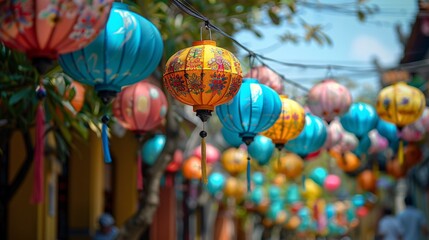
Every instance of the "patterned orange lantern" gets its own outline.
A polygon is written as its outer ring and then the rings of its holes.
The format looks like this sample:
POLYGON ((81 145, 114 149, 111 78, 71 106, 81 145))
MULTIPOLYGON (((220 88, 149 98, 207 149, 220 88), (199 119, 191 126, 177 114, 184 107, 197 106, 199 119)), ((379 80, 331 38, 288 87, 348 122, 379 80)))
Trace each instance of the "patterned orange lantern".
MULTIPOLYGON (((425 108, 426 102, 424 95, 420 90, 414 87, 410 86, 403 82, 399 82, 384 88, 380 92, 377 99, 377 114, 384 120, 395 124, 399 130, 400 130, 407 125, 412 123, 418 120, 422 114, 425 108)), ((401 139, 398 151, 398 159, 401 164, 403 163, 403 142, 401 139)))
POLYGON ((284 95, 281 95, 282 107, 281 113, 279 117, 272 127, 266 131, 261 134, 268 137, 269 137, 280 151, 283 147, 287 141, 296 138, 300 134, 304 127, 305 123, 305 110, 300 104, 284 95))
MULTIPOLYGON (((187 105, 193 106, 193 109, 204 124, 209 118, 215 106, 225 103, 232 99, 238 91, 242 82, 242 72, 240 63, 236 57, 230 52, 222 48, 216 47, 216 42, 210 40, 194 41, 193 46, 176 52, 167 62, 165 71, 163 77, 163 81, 166 88, 174 98, 187 105)), ((203 181, 207 183, 206 165, 205 158, 205 138, 208 134, 204 130, 200 132, 202 153, 202 169, 203 181)))
POLYGON ((221 162, 224 169, 232 175, 236 175, 245 171, 247 166, 247 155, 246 151, 242 149, 230 148, 225 151, 222 155, 221 162))
POLYGON ((190 179, 201 179, 201 164, 200 159, 194 156, 192 156, 184 162, 183 167, 183 174, 185 178, 190 179))

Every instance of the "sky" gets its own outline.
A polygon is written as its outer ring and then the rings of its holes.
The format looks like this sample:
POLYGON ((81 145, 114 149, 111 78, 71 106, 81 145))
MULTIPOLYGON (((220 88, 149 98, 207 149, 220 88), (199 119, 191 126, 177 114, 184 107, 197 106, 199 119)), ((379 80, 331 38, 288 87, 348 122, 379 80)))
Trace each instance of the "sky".
MULTIPOLYGON (((368 5, 378 5, 380 12, 367 17, 367 21, 361 22, 355 15, 335 13, 328 11, 317 11, 303 7, 301 17, 310 23, 324 25, 324 32, 332 39, 332 46, 325 45, 321 46, 313 42, 309 43, 303 42, 296 44, 288 42, 282 44, 277 37, 283 30, 291 27, 285 24, 281 26, 266 26, 259 28, 264 34, 264 38, 257 38, 252 33, 243 31, 234 36, 239 42, 243 43, 252 50, 267 57, 276 59, 285 62, 304 64, 329 65, 341 65, 374 69, 373 59, 377 58, 383 67, 389 68, 398 64, 402 56, 403 48, 398 39, 394 24, 399 24, 408 36, 417 11, 417 0, 366 0, 368 5)), ((287 78, 300 83, 309 88, 316 82, 329 76, 336 77, 347 76, 357 85, 352 91, 354 97, 369 87, 378 90, 378 75, 374 71, 354 72, 332 69, 319 69, 287 67, 271 62, 266 62, 271 67, 287 78)), ((319 0, 323 3, 339 3, 351 2, 355 0, 319 0)), ((286 84, 286 88, 298 95, 303 93, 290 85, 286 84)))

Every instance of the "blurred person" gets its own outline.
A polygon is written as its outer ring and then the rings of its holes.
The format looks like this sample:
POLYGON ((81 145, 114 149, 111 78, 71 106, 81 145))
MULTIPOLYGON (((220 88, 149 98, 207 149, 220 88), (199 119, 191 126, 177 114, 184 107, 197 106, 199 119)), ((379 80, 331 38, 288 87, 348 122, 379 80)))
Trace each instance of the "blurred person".
POLYGON ((403 239, 403 228, 402 228, 398 218, 394 215, 392 209, 389 207, 384 207, 380 221, 379 221, 376 235, 376 239, 379 240, 399 240, 403 239))
POLYGON ((96 233, 93 239, 96 240, 111 240, 115 239, 118 235, 119 231, 118 228, 114 225, 115 223, 114 219, 111 215, 107 213, 103 213, 99 218, 98 223, 99 221, 99 229, 96 233))
POLYGON ((407 195, 404 200, 405 205, 405 209, 399 214, 398 218, 403 229, 404 229, 404 233, 403 240, 425 240, 429 239, 429 230, 425 216, 421 210, 415 207, 413 198, 409 195, 407 195))

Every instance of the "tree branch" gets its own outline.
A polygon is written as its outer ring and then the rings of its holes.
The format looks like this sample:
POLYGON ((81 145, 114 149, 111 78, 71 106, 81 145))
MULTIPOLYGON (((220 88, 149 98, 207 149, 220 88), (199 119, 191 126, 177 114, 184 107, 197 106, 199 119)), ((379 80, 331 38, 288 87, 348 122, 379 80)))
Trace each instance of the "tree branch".
POLYGON ((168 163, 172 160, 172 156, 178 145, 180 128, 179 127, 177 119, 175 119, 173 106, 172 102, 173 100, 168 94, 167 98, 169 102, 169 109, 167 113, 166 143, 162 153, 155 163, 147 172, 144 176, 145 179, 144 184, 144 198, 140 206, 140 209, 129 219, 125 223, 119 234, 118 239, 138 239, 141 234, 146 231, 152 222, 153 216, 159 204, 159 196, 160 180, 168 163))

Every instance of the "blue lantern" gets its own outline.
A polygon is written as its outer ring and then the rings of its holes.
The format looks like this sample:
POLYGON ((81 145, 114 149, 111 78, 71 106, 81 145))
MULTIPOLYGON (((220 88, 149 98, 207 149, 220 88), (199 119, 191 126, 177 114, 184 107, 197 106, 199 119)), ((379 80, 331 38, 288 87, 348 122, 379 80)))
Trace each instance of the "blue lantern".
POLYGON ((295 153, 302 157, 304 157, 311 153, 316 151, 320 149, 324 144, 327 138, 327 128, 325 122, 321 118, 311 114, 306 114, 305 123, 304 128, 297 138, 291 140, 286 143, 285 148, 287 150, 295 153))
POLYGON ((262 187, 261 186, 257 186, 251 193, 250 196, 250 200, 254 203, 258 205, 259 204, 263 201, 264 197, 264 192, 262 187))
POLYGON ((280 212, 282 211, 283 207, 283 205, 281 201, 274 201, 276 202, 272 202, 267 212, 267 217, 272 220, 275 220, 280 212))
POLYGON ((265 178, 263 174, 264 173, 259 172, 255 172, 252 177, 252 179, 255 185, 259 186, 263 185, 265 178))
POLYGON ((335 216, 336 212, 335 206, 332 204, 327 204, 325 210, 326 215, 327 219, 329 219, 335 216))
POLYGON ((352 133, 356 135, 359 139, 366 135, 373 129, 377 126, 378 118, 377 112, 374 107, 368 104, 360 102, 352 104, 348 112, 344 115, 340 117, 340 121, 342 125, 345 130, 352 133))
POLYGON ((300 201, 300 193, 299 188, 297 184, 292 184, 287 188, 286 193, 286 203, 291 204, 295 203, 300 201))
POLYGON ((266 165, 269 161, 274 151, 275 146, 270 138, 260 135, 259 135, 254 138, 254 141, 250 144, 248 148, 248 152, 252 158, 256 160, 259 164, 260 165, 266 165))
POLYGON ((381 119, 380 119, 377 124, 376 128, 380 135, 384 137, 388 140, 389 144, 389 147, 396 152, 397 148, 398 148, 399 142, 398 131, 396 125, 393 124, 388 122, 381 119))
POLYGON ((276 201, 280 200, 280 195, 281 191, 279 187, 273 185, 269 187, 269 197, 271 201, 276 201))
POLYGON ((367 154, 368 151, 371 145, 371 141, 368 135, 365 135, 359 139, 359 141, 358 145, 352 152, 358 156, 361 156, 363 154, 367 154))
POLYGON ((224 139, 226 143, 234 147, 238 147, 242 144, 242 140, 238 133, 234 132, 231 131, 223 127, 222 126, 221 132, 224 139))
MULTIPOLYGON (((107 105, 121 89, 124 86, 133 84, 146 78, 153 72, 159 63, 163 53, 163 44, 161 36, 159 32, 153 24, 143 17, 128 10, 128 6, 125 3, 114 2, 109 17, 104 30, 100 32, 97 38, 85 47, 77 51, 66 54, 60 56, 59 62, 65 73, 69 75, 76 81, 93 86, 101 99, 104 105, 107 105)), ((108 145, 107 125, 109 120, 108 116, 103 116, 102 136, 104 157, 106 162, 111 162, 110 152, 108 145)))
POLYGON ((156 134, 154 137, 146 141, 142 149, 142 157, 144 162, 149 165, 153 165, 161 153, 164 147, 166 142, 166 138, 165 136, 160 134, 156 134))
MULTIPOLYGON (((249 146, 257 134, 270 128, 275 122, 280 115, 282 103, 278 94, 274 90, 267 86, 259 83, 256 79, 250 78, 245 78, 238 92, 230 102, 220 105, 216 107, 216 112, 223 127, 231 131, 238 133, 246 145, 249 146)), ((247 188, 250 192, 250 157, 248 157, 247 172, 247 188)))
POLYGON ((310 174, 309 178, 319 185, 319 186, 323 186, 326 178, 328 176, 328 172, 325 168, 321 167, 318 167, 314 169, 313 170, 310 174))
POLYGON ((365 203, 365 198, 364 196, 360 194, 357 194, 353 196, 351 202, 352 200, 352 204, 357 208, 363 206, 365 203))
POLYGON ((215 195, 223 190, 226 181, 224 176, 220 173, 217 172, 213 173, 208 177, 207 189, 210 194, 215 195))

